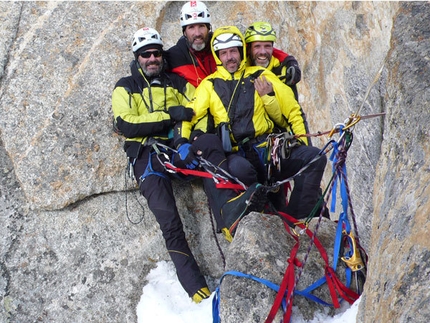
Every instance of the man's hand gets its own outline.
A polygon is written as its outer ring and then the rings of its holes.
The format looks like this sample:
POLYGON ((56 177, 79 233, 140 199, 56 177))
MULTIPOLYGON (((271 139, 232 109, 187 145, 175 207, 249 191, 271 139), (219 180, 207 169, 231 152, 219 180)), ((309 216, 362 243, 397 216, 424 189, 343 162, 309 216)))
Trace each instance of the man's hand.
POLYGON ((178 152, 181 160, 185 163, 187 168, 190 169, 195 169, 199 164, 193 152, 190 148, 191 148, 191 144, 187 143, 183 143, 178 149, 178 152))
POLYGON ((273 92, 273 87, 271 83, 267 81, 265 77, 263 76, 260 77, 254 80, 254 85, 256 90, 260 96, 261 97, 265 95, 273 92))
POLYGON ((194 112, 192 108, 187 108, 183 106, 171 106, 168 110, 169 116, 170 114, 171 119, 178 122, 181 121, 191 121, 192 117, 194 116, 194 112))

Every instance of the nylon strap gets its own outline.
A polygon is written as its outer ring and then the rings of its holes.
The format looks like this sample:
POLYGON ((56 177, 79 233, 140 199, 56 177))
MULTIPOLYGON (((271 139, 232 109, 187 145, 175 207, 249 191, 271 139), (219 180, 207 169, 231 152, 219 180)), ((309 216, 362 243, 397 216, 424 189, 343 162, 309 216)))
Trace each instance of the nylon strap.
MULTIPOLYGON (((340 305, 337 295, 337 293, 350 304, 354 303, 359 297, 359 295, 344 285, 337 276, 334 269, 329 266, 327 253, 319 240, 304 224, 298 223, 295 224, 304 230, 311 240, 312 240, 319 251, 321 256, 325 263, 325 276, 334 307, 339 309, 340 305)), ((283 322, 289 322, 291 317, 292 307, 292 296, 291 285, 293 290, 295 286, 294 267, 291 266, 296 263, 294 259, 296 256, 299 245, 298 237, 293 234, 292 236, 296 241, 296 243, 292 250, 288 263, 289 263, 280 288, 276 297, 274 303, 265 323, 271 323, 273 320, 280 306, 282 298, 285 296, 287 303, 287 308, 284 314, 283 322), (287 291, 287 296, 285 293, 287 287, 291 287, 287 291)), ((298 222, 296 219, 285 213, 279 212, 280 215, 288 221, 292 223, 298 222)))
POLYGON ((170 163, 165 163, 166 168, 167 168, 175 172, 180 173, 184 175, 189 175, 199 177, 209 178, 213 178, 215 180, 217 189, 218 188, 229 189, 238 190, 242 190, 244 189, 242 185, 233 183, 227 180, 219 178, 215 178, 210 174, 204 171, 195 170, 179 168, 170 163))

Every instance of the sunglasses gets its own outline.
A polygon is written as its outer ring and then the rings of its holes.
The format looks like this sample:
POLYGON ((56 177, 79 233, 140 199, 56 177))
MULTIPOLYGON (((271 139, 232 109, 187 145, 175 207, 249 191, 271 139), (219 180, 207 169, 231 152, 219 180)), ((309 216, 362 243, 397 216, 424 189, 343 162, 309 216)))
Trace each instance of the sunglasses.
POLYGON ((147 59, 151 57, 152 54, 153 56, 157 58, 162 56, 162 52, 161 50, 158 50, 154 51, 147 51, 140 53, 140 55, 142 58, 146 58, 147 59))

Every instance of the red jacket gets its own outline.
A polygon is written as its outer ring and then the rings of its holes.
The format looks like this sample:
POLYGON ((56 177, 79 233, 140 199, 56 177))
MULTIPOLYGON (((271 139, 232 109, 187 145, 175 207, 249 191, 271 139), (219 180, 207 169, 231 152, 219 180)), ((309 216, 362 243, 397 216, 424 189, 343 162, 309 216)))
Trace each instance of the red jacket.
POLYGON ((183 35, 178 41, 176 45, 172 46, 166 53, 166 58, 168 65, 167 67, 169 71, 176 73, 185 78, 188 82, 197 87, 205 77, 213 73, 216 69, 216 64, 209 46, 203 50, 198 52, 188 47, 186 39, 183 35))

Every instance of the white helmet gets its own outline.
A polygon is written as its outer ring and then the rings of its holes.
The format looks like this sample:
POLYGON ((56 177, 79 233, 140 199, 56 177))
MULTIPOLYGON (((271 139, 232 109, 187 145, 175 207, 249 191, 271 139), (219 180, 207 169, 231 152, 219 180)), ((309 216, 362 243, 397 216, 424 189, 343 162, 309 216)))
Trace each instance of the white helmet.
POLYGON ((203 2, 197 1, 189 1, 183 5, 180 16, 181 26, 184 27, 188 25, 201 23, 204 24, 211 24, 211 17, 207 7, 203 2))
POLYGON ((134 53, 141 48, 148 45, 157 45, 162 47, 163 46, 163 42, 160 35, 155 29, 147 27, 145 27, 140 29, 134 34, 133 39, 132 46, 132 50, 134 53))
POLYGON ((239 35, 231 33, 225 33, 217 36, 213 41, 213 49, 215 52, 219 50, 234 47, 243 47, 243 43, 242 40, 239 35))

